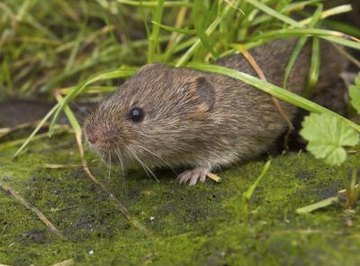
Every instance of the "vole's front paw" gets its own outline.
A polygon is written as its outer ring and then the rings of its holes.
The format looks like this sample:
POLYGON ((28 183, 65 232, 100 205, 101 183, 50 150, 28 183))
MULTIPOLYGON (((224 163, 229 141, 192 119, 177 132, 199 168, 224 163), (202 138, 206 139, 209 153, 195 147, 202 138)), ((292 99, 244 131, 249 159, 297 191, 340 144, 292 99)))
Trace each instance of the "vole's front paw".
POLYGON ((195 185, 198 181, 203 182, 205 182, 207 174, 209 173, 209 169, 207 168, 194 168, 196 169, 188 170, 179 175, 178 178, 180 182, 180 184, 189 182, 190 187, 191 186, 195 185))

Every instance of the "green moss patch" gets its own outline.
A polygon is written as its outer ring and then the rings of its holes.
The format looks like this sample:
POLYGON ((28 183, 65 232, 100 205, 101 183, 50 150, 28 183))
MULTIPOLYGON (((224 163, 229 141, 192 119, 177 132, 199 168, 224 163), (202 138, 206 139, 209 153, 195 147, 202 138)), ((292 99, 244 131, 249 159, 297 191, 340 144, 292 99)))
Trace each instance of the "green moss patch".
MULTIPOLYGON (((80 160, 71 136, 64 136, 34 142, 24 154, 13 162, 9 156, 15 152, 16 147, 0 145, 0 178, 32 204, 41 210, 67 239, 62 240, 52 233, 35 215, 4 192, 0 192, 0 263, 14 265, 49 265, 72 258, 76 265, 138 265, 142 264, 167 265, 266 265, 357 265, 360 260, 359 250, 360 246, 358 215, 353 216, 353 227, 347 227, 344 222, 344 213, 340 206, 332 206, 308 215, 296 215, 296 209, 333 195, 344 186, 341 171, 313 159, 310 155, 290 153, 274 159, 269 171, 259 185, 250 202, 250 213, 246 220, 243 215, 241 204, 241 196, 255 180, 264 165, 264 161, 254 161, 219 171, 223 181, 219 184, 211 181, 192 187, 179 184, 171 170, 156 171, 160 183, 139 171, 130 171, 126 177, 120 177, 120 171, 113 166, 109 179, 109 169, 93 154, 88 154, 88 161, 94 173, 154 236, 147 237, 139 230, 131 226, 107 195, 87 177, 80 167, 75 166, 80 160), (47 168, 46 164, 61 164, 70 166, 56 169, 47 168)), ((352 165, 360 159, 352 156, 347 164, 352 165)))

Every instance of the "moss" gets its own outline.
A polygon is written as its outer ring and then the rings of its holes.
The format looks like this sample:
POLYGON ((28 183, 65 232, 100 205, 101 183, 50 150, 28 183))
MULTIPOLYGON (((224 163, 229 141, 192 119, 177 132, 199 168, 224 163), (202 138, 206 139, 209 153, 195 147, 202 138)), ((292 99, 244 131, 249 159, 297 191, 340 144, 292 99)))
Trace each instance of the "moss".
MULTIPOLYGON (((15 161, 9 159, 16 147, 0 146, 0 178, 7 182, 31 203, 39 208, 68 239, 63 241, 50 232, 36 216, 1 191, 0 198, 0 262, 13 265, 47 265, 73 258, 77 265, 137 265, 142 264, 165 265, 255 265, 259 264, 276 265, 356 265, 360 258, 358 251, 360 247, 358 233, 360 229, 355 216, 353 228, 344 225, 344 213, 339 205, 303 216, 295 215, 295 209, 332 195, 344 186, 340 169, 332 168, 314 159, 308 154, 288 154, 275 158, 268 173, 257 188, 250 202, 251 213, 248 219, 244 221, 240 206, 241 195, 255 180, 264 162, 256 161, 233 167, 218 173, 224 178, 220 185, 210 181, 194 187, 179 186, 172 171, 157 171, 159 182, 147 177, 140 171, 133 171, 125 178, 119 178, 119 171, 113 168, 109 179, 108 170, 93 154, 87 155, 93 171, 146 227, 153 232, 154 237, 147 237, 130 225, 104 192, 92 183, 80 168, 68 167, 57 169, 44 168, 44 164, 80 164, 71 136, 64 135, 57 138, 34 142, 29 150, 15 161), (68 144, 57 148, 59 142, 68 144)), ((352 156, 348 163, 355 164, 360 159, 352 156)))

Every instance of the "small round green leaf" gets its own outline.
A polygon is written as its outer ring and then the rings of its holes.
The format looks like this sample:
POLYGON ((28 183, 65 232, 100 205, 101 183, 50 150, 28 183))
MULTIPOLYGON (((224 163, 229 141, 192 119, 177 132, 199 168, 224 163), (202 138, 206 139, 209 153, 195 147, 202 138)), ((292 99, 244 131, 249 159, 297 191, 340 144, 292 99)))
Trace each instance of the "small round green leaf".
POLYGON ((303 138, 308 141, 307 150, 313 154, 316 158, 325 160, 325 162, 331 165, 341 165, 346 159, 347 154, 343 146, 356 146, 359 142, 359 134, 345 123, 336 117, 328 114, 318 114, 312 113, 304 119, 300 133, 303 138))

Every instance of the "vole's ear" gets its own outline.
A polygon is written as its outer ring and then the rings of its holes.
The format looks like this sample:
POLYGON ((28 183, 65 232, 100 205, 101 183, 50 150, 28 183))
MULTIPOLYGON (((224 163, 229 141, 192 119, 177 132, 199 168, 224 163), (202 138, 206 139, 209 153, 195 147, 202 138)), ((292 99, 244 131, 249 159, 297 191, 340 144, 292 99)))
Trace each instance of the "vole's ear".
POLYGON ((189 86, 190 94, 199 105, 200 103, 199 108, 203 111, 208 111, 212 109, 215 103, 216 97, 215 89, 214 87, 206 77, 200 76, 201 77, 196 77, 194 80, 189 83, 189 86))

